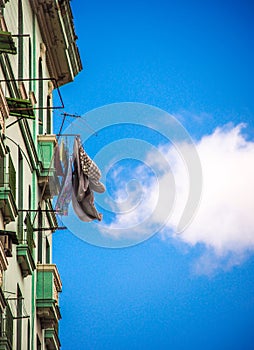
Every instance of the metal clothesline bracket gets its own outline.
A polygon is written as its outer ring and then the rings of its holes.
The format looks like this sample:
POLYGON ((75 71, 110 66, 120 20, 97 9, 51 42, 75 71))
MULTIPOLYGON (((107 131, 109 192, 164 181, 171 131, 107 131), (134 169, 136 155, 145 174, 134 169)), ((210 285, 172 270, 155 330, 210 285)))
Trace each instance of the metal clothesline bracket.
POLYGON ((58 210, 54 210, 40 209, 18 209, 19 212, 52 212, 56 213, 60 212, 58 210))
POLYGON ((44 231, 63 230, 67 229, 68 228, 64 226, 60 226, 58 227, 51 227, 37 228, 33 228, 34 233, 35 232, 44 231))
POLYGON ((26 118, 25 116, 23 117, 21 117, 17 119, 13 122, 9 124, 5 127, 6 129, 10 127, 18 122, 23 119, 26 118))
POLYGON ((31 35, 29 34, 12 34, 12 37, 18 37, 16 38, 23 37, 29 37, 30 39, 31 35))
POLYGON ((72 114, 70 114, 65 112, 60 114, 64 116, 64 117, 68 116, 74 118, 81 118, 81 116, 80 115, 72 114))
POLYGON ((63 115, 63 119, 59 130, 59 132, 57 135, 59 140, 60 135, 61 137, 63 127, 66 119, 66 117, 79 118, 80 118, 82 117, 74 114, 70 114, 65 112, 60 114, 63 115))
POLYGON ((62 134, 64 133, 58 134, 60 133, 56 134, 56 136, 68 136, 79 137, 82 135, 78 134, 66 133, 62 134))
MULTIPOLYGON (((38 107, 24 108, 24 110, 29 110, 34 109, 32 110, 51 109, 53 110, 58 109, 62 109, 64 108, 64 104, 56 78, 52 77, 48 77, 50 78, 22 78, 6 79, 2 79, 1 78, 0 83, 5 82, 15 82, 38 81, 54 81, 57 92, 61 103, 61 106, 54 106, 38 107)), ((20 107, 19 110, 21 109, 20 107)))

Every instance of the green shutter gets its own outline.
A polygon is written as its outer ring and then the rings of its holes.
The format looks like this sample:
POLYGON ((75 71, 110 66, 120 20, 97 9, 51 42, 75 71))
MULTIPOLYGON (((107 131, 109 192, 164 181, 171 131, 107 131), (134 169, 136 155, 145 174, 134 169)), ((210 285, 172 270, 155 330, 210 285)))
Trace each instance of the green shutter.
POLYGON ((28 100, 19 99, 7 97, 6 98, 10 112, 10 115, 13 116, 32 119, 36 119, 35 118, 33 107, 30 101, 28 100))
POLYGON ((12 36, 10 32, 0 31, 0 53, 6 53, 15 54, 17 53, 17 49, 13 40, 12 36))

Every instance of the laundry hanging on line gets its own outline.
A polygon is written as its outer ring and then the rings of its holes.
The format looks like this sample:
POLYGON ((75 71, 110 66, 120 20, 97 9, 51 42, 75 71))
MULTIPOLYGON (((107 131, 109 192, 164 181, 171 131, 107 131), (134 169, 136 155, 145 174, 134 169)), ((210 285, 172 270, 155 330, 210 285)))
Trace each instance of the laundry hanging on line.
POLYGON ((73 153, 65 167, 61 188, 56 205, 56 210, 58 211, 63 215, 68 215, 68 209, 70 202, 72 202, 72 206, 75 213, 79 219, 85 222, 96 220, 102 221, 102 214, 99 213, 95 207, 94 202, 94 191, 100 193, 105 192, 105 186, 100 181, 101 175, 101 171, 92 159, 88 156, 83 147, 79 137, 75 137, 73 147, 73 153))

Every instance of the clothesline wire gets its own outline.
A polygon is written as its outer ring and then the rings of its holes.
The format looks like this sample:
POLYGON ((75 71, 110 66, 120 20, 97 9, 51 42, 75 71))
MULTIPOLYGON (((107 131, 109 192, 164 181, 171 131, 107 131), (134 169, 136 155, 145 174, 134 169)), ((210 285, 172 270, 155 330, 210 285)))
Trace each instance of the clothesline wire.
POLYGON ((64 116, 62 120, 62 121, 58 134, 59 135, 57 139, 57 142, 62 132, 63 126, 65 122, 66 117, 65 113, 64 116))
POLYGON ((98 132, 97 134, 96 130, 94 130, 84 118, 82 118, 80 119, 83 124, 89 129, 94 132, 95 136, 98 136, 98 132))
POLYGON ((99 136, 98 135, 95 129, 93 129, 90 125, 85 119, 85 118, 79 115, 75 114, 70 114, 65 112, 60 114, 64 115, 63 116, 62 122, 60 126, 59 132, 58 133, 59 137, 61 136, 63 127, 65 122, 71 123, 70 124, 71 126, 72 122, 69 122, 67 118, 66 117, 76 118, 80 119, 81 123, 83 123, 86 128, 94 132, 95 136, 99 136))

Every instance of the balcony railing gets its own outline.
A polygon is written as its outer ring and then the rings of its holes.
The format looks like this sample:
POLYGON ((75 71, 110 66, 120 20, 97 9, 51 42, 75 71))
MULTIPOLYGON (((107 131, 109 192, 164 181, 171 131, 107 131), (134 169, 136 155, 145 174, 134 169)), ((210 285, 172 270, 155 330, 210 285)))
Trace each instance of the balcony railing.
POLYGON ((59 340, 58 333, 56 329, 46 329, 44 334, 45 342, 45 343, 49 349, 54 350, 59 350, 61 345, 59 340))
POLYGON ((0 346, 1 350, 2 348, 7 349, 12 349, 13 343, 13 316, 10 309, 8 303, 5 309, 5 314, 2 321, 4 321, 3 322, 1 329, 0 346))
POLYGON ((35 265, 33 257, 34 242, 33 235, 33 227, 31 219, 29 214, 27 214, 25 219, 26 229, 26 233, 24 239, 20 241, 20 244, 16 247, 18 261, 22 272, 23 277, 25 277, 32 274, 36 266, 35 265))
POLYGON ((47 135, 38 135, 37 140, 38 138, 38 151, 39 159, 41 163, 41 168, 39 176, 39 184, 43 192, 43 199, 51 198, 59 192, 59 182, 57 177, 54 165, 54 151, 56 143, 56 135, 45 134, 47 135))

